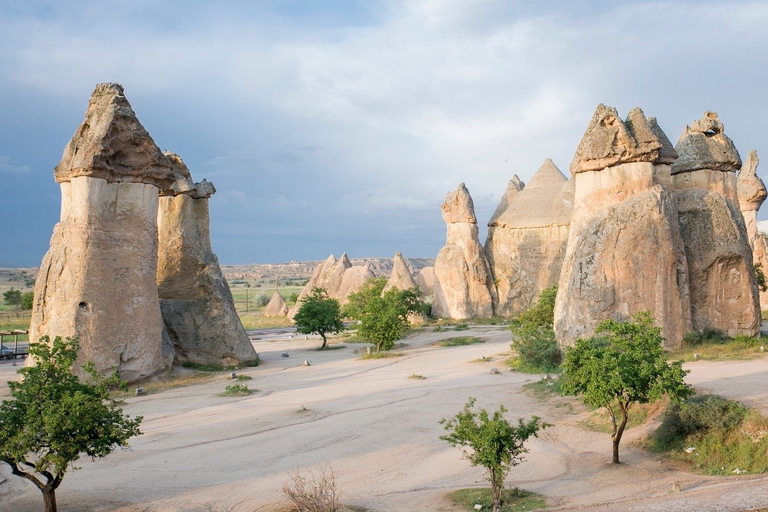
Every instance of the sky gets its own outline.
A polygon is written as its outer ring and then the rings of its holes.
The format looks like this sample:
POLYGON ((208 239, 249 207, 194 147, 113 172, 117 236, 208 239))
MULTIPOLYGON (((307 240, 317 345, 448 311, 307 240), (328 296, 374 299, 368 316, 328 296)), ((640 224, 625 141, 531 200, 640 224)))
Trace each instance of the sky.
MULTIPOLYGON (((762 123, 768 119, 768 1, 446 0, 163 0, 108 1, 0 0, 0 266, 39 265, 59 216, 60 194, 52 174, 65 146, 80 123, 96 83, 120 82, 138 117, 160 148, 181 154, 196 181, 208 178, 219 191, 210 200, 212 246, 222 265, 312 260, 347 252, 350 257, 434 257, 446 240, 439 204, 463 181, 472 195, 484 242, 485 226, 513 174, 526 182, 548 156, 568 176, 568 165, 598 103, 615 106, 623 117, 636 105, 657 121, 674 143, 685 126, 708 110, 716 111, 743 157, 753 148, 768 161, 768 137, 762 123)), ((768 162, 757 170, 765 179, 768 162)))

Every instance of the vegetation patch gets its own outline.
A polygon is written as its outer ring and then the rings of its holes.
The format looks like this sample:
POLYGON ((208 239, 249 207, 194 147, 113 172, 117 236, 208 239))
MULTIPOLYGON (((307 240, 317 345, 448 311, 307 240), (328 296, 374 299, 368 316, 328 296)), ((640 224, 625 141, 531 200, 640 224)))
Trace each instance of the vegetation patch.
POLYGON ((507 365, 518 371, 526 373, 549 373, 557 371, 562 361, 562 354, 557 344, 553 328, 554 314, 554 307, 557 291, 557 287, 552 287, 543 291, 535 304, 516 318, 510 328, 513 334, 513 341, 510 348, 517 354, 506 361, 507 365))
POLYGON ((252 377, 248 375, 237 375, 236 380, 239 381, 243 381, 252 380, 252 377))
POLYGON ((394 352, 385 351, 383 352, 373 352, 364 354, 359 358, 363 360, 383 359, 387 358, 398 357, 402 354, 394 352))
POLYGON ((474 344, 485 343, 485 339, 476 337, 468 336, 464 336, 462 337, 454 337, 445 339, 435 343, 439 346, 446 347, 465 346, 474 344))
POLYGON ((455 331, 461 331, 468 330, 469 328, 468 324, 464 322, 460 323, 459 323, 452 329, 455 331))
POLYGON ((717 329, 707 329, 702 332, 689 332, 684 338, 683 346, 679 349, 669 352, 668 358, 688 362, 698 360, 738 360, 751 359, 762 356, 765 352, 761 348, 763 342, 759 339, 746 336, 729 337, 717 329))
POLYGON ((259 365, 260 361, 258 355, 254 360, 245 362, 239 366, 226 366, 196 363, 189 361, 181 362, 181 367, 196 370, 202 372, 222 372, 235 370, 241 367, 255 367, 259 365))
MULTIPOLYGON (((630 429, 644 424, 648 419, 656 416, 665 407, 669 400, 665 398, 651 403, 642 403, 634 405, 628 412, 628 417, 625 429, 630 429)), ((588 430, 609 434, 613 432, 613 425, 609 414, 606 408, 601 408, 593 412, 589 417, 582 421, 579 425, 588 430)))
POLYGON ((346 348, 346 346, 344 345, 334 344, 332 345, 326 345, 325 347, 321 347, 314 349, 317 351, 324 351, 337 350, 346 348))
POLYGON ((670 403, 664 413, 661 426, 644 443, 648 450, 664 453, 673 459, 690 463, 695 470, 712 475, 735 475, 749 473, 763 473, 768 471, 768 418, 736 401, 715 395, 698 395, 682 403, 670 403))
POLYGON ((247 396, 251 394, 254 390, 250 390, 247 385, 243 384, 235 384, 226 386, 225 391, 218 396, 225 396, 223 397, 234 396, 247 396))
MULTIPOLYGON (((514 512, 529 511, 544 508, 547 506, 545 497, 535 493, 530 492, 517 488, 503 490, 503 503, 502 512, 514 512)), ((493 498, 491 488, 469 488, 454 491, 446 495, 447 499, 463 510, 470 511, 476 511, 475 505, 482 505, 482 510, 492 510, 493 498)))
POLYGON ((408 378, 418 380, 425 380, 426 378, 426 377, 420 374, 413 374, 408 377, 408 378))

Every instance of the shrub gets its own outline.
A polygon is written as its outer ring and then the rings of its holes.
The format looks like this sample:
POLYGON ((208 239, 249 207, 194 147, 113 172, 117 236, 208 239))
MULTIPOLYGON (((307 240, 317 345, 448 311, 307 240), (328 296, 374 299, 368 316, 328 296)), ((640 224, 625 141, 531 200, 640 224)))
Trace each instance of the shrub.
POLYGON ((655 447, 660 450, 666 450, 682 447, 687 437, 693 435, 713 431, 726 432, 737 427, 745 417, 748 411, 744 405, 717 395, 698 395, 682 403, 671 402, 663 414, 661 425, 653 436, 655 447))
POLYGON ((454 328, 453 330, 455 331, 459 331, 468 330, 469 328, 467 323, 463 322, 462 323, 458 323, 454 328))
POLYGON ((515 365, 517 370, 534 373, 556 372, 562 361, 562 354, 557 344, 553 329, 547 326, 541 327, 528 325, 516 326, 513 331, 517 337, 510 346, 517 352, 519 363, 515 365))
POLYGON ((251 394, 252 392, 247 385, 243 384, 235 384, 226 386, 225 391, 220 396, 246 396, 251 394))
POLYGON ((289 473, 290 481, 282 487, 283 493, 293 504, 296 510, 300 512, 340 512, 342 508, 337 490, 334 473, 329 464, 321 467, 316 471, 308 471, 308 476, 302 475, 298 468, 294 473, 289 473))

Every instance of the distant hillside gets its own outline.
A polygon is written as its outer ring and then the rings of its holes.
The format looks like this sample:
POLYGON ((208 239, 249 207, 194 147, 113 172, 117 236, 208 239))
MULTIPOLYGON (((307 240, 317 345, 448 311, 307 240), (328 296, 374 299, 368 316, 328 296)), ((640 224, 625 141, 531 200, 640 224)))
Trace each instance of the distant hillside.
MULTIPOLYGON (((272 280, 279 278, 292 279, 306 279, 310 278, 315 269, 323 260, 265 264, 235 265, 228 265, 222 266, 222 270, 227 280, 231 281, 235 279, 272 280)), ((353 265, 359 265, 368 264, 376 276, 388 277, 391 272, 393 264, 393 258, 359 258, 350 260, 353 265)), ((434 258, 405 258, 412 270, 416 273, 425 267, 434 265, 434 258)))

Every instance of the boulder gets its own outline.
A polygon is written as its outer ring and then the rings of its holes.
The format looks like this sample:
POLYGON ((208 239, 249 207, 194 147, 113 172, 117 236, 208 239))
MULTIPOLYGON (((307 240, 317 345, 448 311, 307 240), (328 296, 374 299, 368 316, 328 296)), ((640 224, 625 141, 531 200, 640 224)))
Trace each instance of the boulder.
POLYGON ((281 295, 276 289, 269 302, 265 308, 263 312, 264 316, 273 317, 286 316, 288 312, 288 309, 281 295))
POLYGON ((383 293, 392 288, 396 288, 400 290, 408 290, 419 287, 414 278, 405 260, 400 252, 397 252, 394 257, 393 268, 388 281, 383 289, 383 293))
POLYGON ((439 317, 459 319, 480 318, 490 318, 494 313, 493 307, 496 300, 496 292, 487 259, 478 238, 478 229, 472 200, 468 190, 462 182, 455 191, 448 194, 441 207, 443 218, 447 226, 447 237, 446 244, 439 252, 435 261, 433 291, 432 314, 439 317))
MULTIPOLYGON (((747 234, 752 250, 753 264, 760 264, 764 275, 768 270, 768 250, 764 236, 758 231, 757 212, 768 194, 765 185, 757 174, 757 168, 759 160, 756 152, 753 148, 739 173, 737 183, 737 190, 740 209, 744 218, 747 234)), ((768 293, 758 290, 761 309, 768 309, 768 293)))
MULTIPOLYGON (((742 335, 753 336, 757 334, 760 322, 759 298, 753 266, 753 257, 745 222, 739 205, 737 172, 741 166, 741 159, 732 142, 725 134, 717 114, 707 111, 702 118, 686 128, 676 146, 680 158, 672 167, 672 185, 679 215, 679 223, 688 264, 691 299, 692 327, 699 331, 709 328, 719 329, 731 336, 742 335)), ((756 201, 753 194, 745 193, 743 202, 754 205, 756 201)), ((750 182, 745 172, 744 182, 750 182)))
POLYGON ((570 167, 574 184, 574 201, 569 234, 555 308, 555 331, 560 347, 570 346, 577 338, 594 335, 597 324, 607 319, 628 320, 641 311, 649 310, 662 330, 666 347, 678 347, 691 325, 687 264, 678 227, 677 211, 669 188, 670 170, 674 149, 653 118, 646 118, 641 109, 633 109, 623 122, 614 108, 600 105, 590 123, 570 167))
POLYGON ((490 222, 485 248, 491 270, 497 284, 498 302, 495 312, 501 316, 508 316, 531 307, 539 297, 541 291, 558 283, 567 242, 573 201, 573 181, 566 178, 550 159, 546 160, 525 187, 514 177, 490 222), (519 189, 513 184, 520 183, 519 189))
POLYGON ((158 196, 160 188, 172 188, 177 181, 186 182, 175 170, 172 162, 161 152, 135 115, 119 84, 99 84, 92 95, 84 120, 65 149, 53 175, 61 188, 62 199, 60 221, 54 228, 49 250, 43 259, 35 287, 35 297, 30 327, 31 340, 44 336, 79 336, 81 346, 78 362, 92 361, 98 371, 117 370, 124 380, 133 381, 146 377, 170 365, 171 359, 162 350, 163 329, 156 282, 158 233, 157 228, 158 196))
MULTIPOLYGON (((209 227, 209 197, 216 191, 210 182, 204 181, 180 195, 163 195, 160 199, 158 215, 159 248, 158 255, 157 284, 163 321, 179 361, 210 365, 234 366, 253 361, 257 356, 236 311, 230 289, 211 247, 209 227)), ((174 165, 188 171, 178 155, 168 154, 174 165)))

